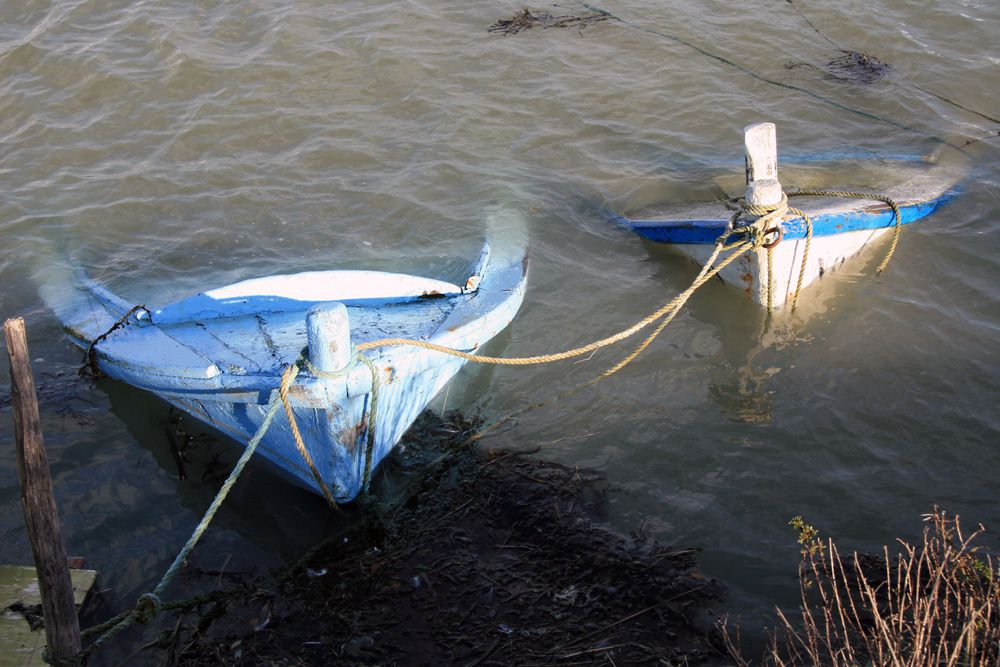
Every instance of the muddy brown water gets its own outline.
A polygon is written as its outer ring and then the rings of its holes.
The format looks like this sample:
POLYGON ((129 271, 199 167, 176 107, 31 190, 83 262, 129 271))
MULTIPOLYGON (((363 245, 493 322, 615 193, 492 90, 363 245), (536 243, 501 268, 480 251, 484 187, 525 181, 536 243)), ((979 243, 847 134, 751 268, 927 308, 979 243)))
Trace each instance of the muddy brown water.
MULTIPOLYGON (((531 354, 574 347, 634 322, 687 285, 697 269, 608 223, 603 209, 714 195, 713 177, 739 175, 742 126, 763 119, 777 122, 782 155, 844 152, 867 155, 925 154, 942 141, 965 147, 972 168, 957 200, 906 233, 886 276, 873 280, 871 256, 812 291, 799 316, 770 322, 725 286, 710 283, 638 362, 589 391, 520 417, 493 442, 535 448, 550 461, 601 470, 609 482, 606 526, 627 533, 638 526, 665 543, 702 547, 701 568, 728 586, 730 610, 756 629, 769 622, 773 605, 795 606, 797 545, 786 522, 798 513, 848 546, 870 546, 917 533, 919 516, 937 504, 972 521, 998 522, 998 438, 1000 185, 997 125, 921 92, 916 85, 995 116, 1000 59, 993 45, 1000 28, 1000 5, 990 2, 795 4, 839 44, 893 65, 888 75, 868 85, 831 80, 809 68, 785 69, 789 61, 824 65, 839 55, 787 3, 719 2, 613 2, 604 8, 627 20, 491 35, 488 27, 523 10, 521 4, 406 2, 193 3, 74 0, 57 3, 34 1, 0 4, 0 316, 25 316, 42 393, 43 423, 69 548, 102 573, 106 609, 119 610, 154 585, 212 498, 215 480, 239 451, 216 440, 192 448, 187 478, 180 480, 164 429, 166 406, 147 395, 104 380, 94 389, 73 379, 80 359, 40 300, 31 275, 58 261, 74 260, 130 301, 152 305, 253 276, 344 266, 420 272, 454 280, 479 246, 484 202, 505 201, 522 208, 532 224, 532 275, 525 304, 513 326, 490 347, 497 354, 531 354), (669 38, 670 34, 740 64, 757 78, 669 38), (892 120, 890 124, 845 110, 845 106, 892 120), (791 83, 826 100, 766 81, 791 83)), ((339 526, 320 501, 253 465, 194 556, 203 571, 262 571, 288 563, 339 526)), ((492 419, 597 375, 625 354, 622 348, 576 363, 520 369, 468 368, 434 406, 473 409, 492 419)), ((0 460, 0 562, 29 562, 12 453, 0 460)), ((581 5, 531 7, 554 16, 587 10, 581 5)), ((12 441, 12 423, 2 418, 0 444, 12 441)))

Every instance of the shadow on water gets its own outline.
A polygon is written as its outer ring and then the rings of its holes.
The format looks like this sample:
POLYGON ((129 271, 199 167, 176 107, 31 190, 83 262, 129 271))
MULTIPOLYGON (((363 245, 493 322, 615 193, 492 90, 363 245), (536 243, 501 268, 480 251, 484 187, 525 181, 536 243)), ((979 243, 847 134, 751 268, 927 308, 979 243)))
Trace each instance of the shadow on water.
MULTIPOLYGON (((166 402, 151 394, 109 379, 101 379, 98 388, 108 394, 113 414, 119 418, 135 441, 149 453, 165 475, 174 481, 178 503, 196 515, 202 514, 209 506, 242 450, 241 446, 209 426, 175 410, 166 402), (180 451, 172 452, 172 438, 180 451)), ((252 459, 213 522, 213 530, 225 529, 234 531, 263 550, 291 559, 328 534, 334 519, 321 498, 287 482, 260 460, 252 459)))
MULTIPOLYGON (((714 653, 710 614, 701 615, 725 595, 722 586, 697 572, 696 549, 675 549, 648 540, 640 529, 628 539, 603 527, 605 499, 600 473, 547 462, 517 452, 461 446, 480 422, 455 415, 443 418, 426 411, 376 476, 371 500, 355 503, 332 515, 319 497, 291 485, 261 463, 251 463, 210 530, 214 533, 234 531, 256 548, 280 553, 293 568, 266 576, 256 568, 231 572, 187 564, 183 595, 172 585, 172 600, 213 588, 223 598, 179 618, 168 613, 140 636, 162 631, 157 641, 119 640, 94 656, 99 664, 171 662, 185 664, 254 664, 280 656, 295 656, 294 664, 315 664, 335 657, 352 664, 403 660, 415 650, 442 663, 486 656, 509 664, 535 658, 591 657, 580 641, 628 637, 613 648, 619 656, 646 659, 669 656, 697 661, 714 653), (166 654, 153 655, 156 646, 166 647, 166 654)), ((94 390, 107 393, 112 412, 173 483, 180 505, 198 515, 207 507, 239 451, 235 443, 186 416, 180 416, 156 396, 104 378, 94 390)), ((207 564, 213 546, 207 538, 194 561, 207 564)), ((84 620, 89 625, 119 610, 104 608, 84 620)))
MULTIPOLYGON (((231 530, 265 552, 279 555, 285 561, 294 560, 319 541, 369 519, 369 514, 380 506, 393 506, 407 496, 412 479, 422 477, 426 466, 436 461, 437 453, 425 447, 406 447, 405 443, 393 452, 373 475, 371 496, 342 506, 342 511, 332 512, 321 497, 290 482, 259 456, 252 458, 213 521, 212 530, 231 530)), ((96 390, 105 392, 110 400, 111 411, 123 424, 134 440, 149 453, 166 478, 172 479, 178 504, 199 517, 208 508, 243 450, 243 446, 225 434, 177 409, 155 395, 107 378, 98 380, 96 390)), ((434 402, 440 409, 471 404, 490 384, 495 367, 483 366, 461 374, 434 402)), ((482 349, 487 354, 509 342, 510 332, 506 330, 482 349)))

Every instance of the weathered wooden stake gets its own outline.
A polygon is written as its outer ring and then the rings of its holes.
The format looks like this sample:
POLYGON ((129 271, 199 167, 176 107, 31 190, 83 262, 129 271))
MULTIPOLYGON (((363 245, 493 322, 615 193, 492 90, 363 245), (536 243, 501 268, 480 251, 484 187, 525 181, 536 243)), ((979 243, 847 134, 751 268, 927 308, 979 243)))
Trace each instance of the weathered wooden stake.
POLYGON ((345 305, 338 302, 326 302, 314 306, 308 311, 306 319, 307 329, 308 352, 311 363, 322 371, 332 372, 342 369, 351 361, 351 346, 349 316, 345 305))
POLYGON ((761 122, 745 126, 744 133, 747 185, 745 195, 746 201, 752 204, 774 206, 782 200, 782 188, 778 180, 777 169, 776 128, 774 124, 769 122, 761 122))
POLYGON ((16 318, 5 321, 4 332, 10 364, 17 460, 21 486, 21 501, 39 581, 48 650, 52 658, 69 661, 81 651, 81 638, 72 585, 41 431, 39 413, 23 319, 16 318))

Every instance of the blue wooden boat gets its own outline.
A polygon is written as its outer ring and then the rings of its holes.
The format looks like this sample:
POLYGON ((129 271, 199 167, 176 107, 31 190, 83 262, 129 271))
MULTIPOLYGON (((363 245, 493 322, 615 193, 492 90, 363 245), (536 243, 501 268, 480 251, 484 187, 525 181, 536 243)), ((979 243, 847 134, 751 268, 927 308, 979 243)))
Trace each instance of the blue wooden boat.
MULTIPOLYGON (((843 265, 845 261, 892 232, 896 224, 892 209, 882 201, 823 196, 791 196, 789 204, 810 214, 813 228, 809 252, 803 267, 807 230, 803 217, 785 219, 771 236, 772 302, 776 309, 794 298, 801 272, 803 288, 843 265)), ((843 156, 828 156, 823 160, 806 158, 783 166, 783 181, 797 185, 785 189, 790 195, 800 190, 827 189, 864 191, 883 195, 898 203, 902 226, 927 217, 956 194, 956 186, 967 170, 960 160, 945 161, 938 155, 926 157, 897 156, 861 160, 843 156)), ((649 241, 666 244, 701 265, 708 260, 719 237, 725 232, 734 212, 724 199, 712 201, 668 203, 644 206, 613 218, 649 241)), ((765 205, 780 201, 781 187, 777 179, 777 159, 773 125, 760 122, 745 129, 747 173, 718 179, 715 184, 730 192, 746 188, 748 202, 754 194, 755 182, 765 205)), ((738 287, 749 299, 761 305, 768 304, 767 249, 761 248, 747 252, 717 274, 725 283, 738 287)))
MULTIPOLYGON (((377 271, 331 270, 257 278, 218 288, 151 310, 141 310, 130 315, 123 326, 102 337, 134 306, 80 273, 45 270, 40 292, 78 345, 93 349, 98 368, 110 377, 155 394, 244 444, 259 428, 285 369, 305 352, 310 363, 296 377, 287 396, 315 467, 337 503, 354 499, 366 483, 366 459, 372 470, 390 451, 415 418, 465 363, 464 359, 410 346, 396 345, 363 351, 370 364, 358 359, 352 348, 362 343, 390 337, 416 339, 469 352, 476 351, 509 324, 521 305, 526 285, 527 263, 526 227, 519 215, 506 212, 490 217, 487 241, 462 286, 431 278, 377 271), (372 447, 368 452, 373 383, 377 381, 378 399, 372 447)), ((293 481, 320 494, 322 488, 298 451, 289 421, 280 415, 274 419, 257 450, 293 481)))

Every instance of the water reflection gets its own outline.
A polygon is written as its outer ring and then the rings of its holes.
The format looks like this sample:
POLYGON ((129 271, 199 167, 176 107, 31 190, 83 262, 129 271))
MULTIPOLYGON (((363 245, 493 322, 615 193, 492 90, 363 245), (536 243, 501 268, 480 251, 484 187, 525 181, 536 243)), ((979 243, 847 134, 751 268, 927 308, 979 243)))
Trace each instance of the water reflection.
MULTIPOLYGON (((108 394, 113 414, 120 419, 136 442, 150 454, 165 478, 173 481, 179 505, 196 515, 202 514, 212 501, 222 482, 241 452, 241 447, 225 436, 192 418, 172 410, 168 403, 151 394, 112 380, 102 379, 98 388, 108 394), (171 434, 181 450, 176 455, 171 451, 171 434), (185 436, 190 436, 185 447, 185 436)), ((260 461, 252 460, 227 498, 226 506, 238 507, 239 511, 221 511, 213 521, 213 530, 232 530, 263 550, 291 560, 323 538, 331 527, 331 514, 321 498, 286 482, 260 461)))
POLYGON ((771 421, 773 414, 773 399, 766 387, 766 382, 778 369, 761 370, 750 365, 737 369, 735 382, 710 385, 709 390, 712 397, 731 421, 747 423, 765 423, 771 421))
MULTIPOLYGON (((695 319, 711 327, 720 347, 708 386, 708 394, 731 422, 756 424, 770 423, 774 415, 774 391, 772 380, 788 363, 788 348, 811 342, 810 325, 829 317, 839 301, 850 300, 852 291, 856 290, 870 260, 879 253, 876 249, 852 265, 807 288, 795 312, 785 307, 770 315, 732 288, 717 281, 708 282, 693 296, 685 307, 695 319)), ((658 264, 654 280, 678 292, 697 276, 698 267, 663 244, 644 242, 650 261, 658 264)))
MULTIPOLYGON (((766 359, 759 360, 768 350, 780 346, 784 337, 789 333, 787 327, 773 327, 773 321, 761 312, 752 311, 747 314, 742 327, 735 327, 730 324, 719 324, 718 332, 722 345, 723 363, 717 367, 716 377, 708 386, 709 394, 730 421, 748 423, 766 423, 772 421, 774 406, 773 392, 769 387, 769 381, 781 368, 766 365, 766 359), (733 330, 738 330, 739 334, 733 335, 733 330)), ((699 313, 696 305, 693 313, 699 317, 711 317, 710 313, 699 313)), ((730 298, 741 300, 739 295, 734 292, 730 298)))

